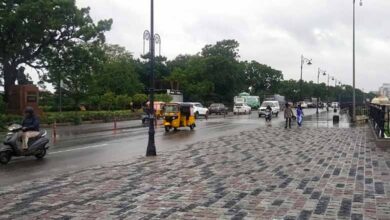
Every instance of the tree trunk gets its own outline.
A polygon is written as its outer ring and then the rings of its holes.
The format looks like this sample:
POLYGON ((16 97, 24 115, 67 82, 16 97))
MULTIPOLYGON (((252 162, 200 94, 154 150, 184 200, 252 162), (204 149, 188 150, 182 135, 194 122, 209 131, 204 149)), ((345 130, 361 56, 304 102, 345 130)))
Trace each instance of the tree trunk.
POLYGON ((13 65, 8 63, 9 62, 5 62, 3 63, 4 79, 4 101, 7 103, 12 100, 9 100, 10 87, 14 85, 17 77, 17 65, 13 65))

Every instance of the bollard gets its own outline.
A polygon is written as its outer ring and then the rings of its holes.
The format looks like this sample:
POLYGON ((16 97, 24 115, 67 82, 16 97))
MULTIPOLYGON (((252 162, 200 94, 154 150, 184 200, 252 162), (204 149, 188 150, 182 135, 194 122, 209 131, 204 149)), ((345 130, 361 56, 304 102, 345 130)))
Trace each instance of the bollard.
POLYGON ((334 124, 338 124, 339 122, 339 116, 338 115, 334 115, 333 118, 333 122, 334 124))

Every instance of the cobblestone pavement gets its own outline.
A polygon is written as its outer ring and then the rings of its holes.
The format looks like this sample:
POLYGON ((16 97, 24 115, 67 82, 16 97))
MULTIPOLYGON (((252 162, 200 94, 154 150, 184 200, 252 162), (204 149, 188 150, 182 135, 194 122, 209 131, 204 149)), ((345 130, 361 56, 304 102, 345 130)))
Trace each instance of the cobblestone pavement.
POLYGON ((0 219, 184 219, 390 219, 390 150, 375 147, 370 131, 366 128, 358 128, 346 129, 308 128, 285 130, 277 128, 255 130, 201 142, 186 146, 179 150, 160 155, 155 158, 140 158, 134 162, 108 165, 23 183, 0 189, 0 219))

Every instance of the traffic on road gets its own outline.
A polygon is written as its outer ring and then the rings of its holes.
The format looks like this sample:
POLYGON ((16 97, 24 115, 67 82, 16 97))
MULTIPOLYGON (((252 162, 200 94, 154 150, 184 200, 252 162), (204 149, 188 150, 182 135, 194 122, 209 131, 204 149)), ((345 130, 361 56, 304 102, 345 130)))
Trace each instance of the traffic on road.
MULTIPOLYGON (((119 123, 117 131, 112 129, 112 123, 108 123, 93 125, 87 125, 58 128, 56 140, 51 139, 50 146, 50 150, 44 160, 37 160, 27 157, 15 158, 6 166, 0 166, 0 185, 6 185, 25 180, 43 177, 54 174, 95 166, 101 166, 108 163, 134 159, 141 156, 144 156, 147 142, 147 127, 142 125, 139 121, 127 121, 119 123)), ((196 127, 194 130, 183 128, 177 128, 176 132, 166 132, 161 120, 159 120, 156 126, 156 141, 157 151, 166 151, 179 150, 188 144, 192 144, 202 140, 239 133, 239 132, 272 126, 280 127, 283 133, 284 118, 281 115, 273 117, 271 122, 266 122, 265 118, 259 118, 257 110, 250 113, 252 114, 242 115, 235 115, 231 112, 225 115, 211 115, 207 118, 200 118, 196 120, 196 127)), ((304 114, 308 121, 306 122, 307 126, 329 126, 331 124, 327 118, 327 113, 323 111, 319 117, 315 117, 315 109, 307 109, 304 114)), ((48 128, 48 137, 52 136, 52 130, 48 128)))

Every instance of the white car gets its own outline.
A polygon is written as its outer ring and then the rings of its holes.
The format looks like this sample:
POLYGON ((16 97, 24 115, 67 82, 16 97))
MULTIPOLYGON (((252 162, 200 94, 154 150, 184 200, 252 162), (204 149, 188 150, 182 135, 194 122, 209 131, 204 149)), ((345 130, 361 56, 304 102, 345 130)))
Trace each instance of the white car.
POLYGON ((234 114, 238 114, 242 113, 246 114, 249 113, 250 115, 251 111, 251 107, 244 103, 236 103, 235 105, 234 103, 233 112, 234 114))
POLYGON ((200 116, 206 116, 210 113, 209 112, 208 108, 203 107, 203 105, 201 103, 197 102, 194 102, 189 104, 192 104, 193 109, 195 117, 196 118, 198 118, 200 116))
POLYGON ((301 108, 308 108, 308 104, 304 101, 303 101, 299 103, 297 103, 301 105, 301 108))
POLYGON ((338 108, 339 107, 339 103, 337 102, 332 102, 331 104, 332 108, 338 108))
POLYGON ((259 109, 259 116, 260 118, 263 114, 265 117, 266 113, 266 110, 267 106, 270 106, 272 110, 272 114, 276 116, 277 117, 280 111, 280 106, 278 101, 264 101, 259 109))

